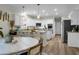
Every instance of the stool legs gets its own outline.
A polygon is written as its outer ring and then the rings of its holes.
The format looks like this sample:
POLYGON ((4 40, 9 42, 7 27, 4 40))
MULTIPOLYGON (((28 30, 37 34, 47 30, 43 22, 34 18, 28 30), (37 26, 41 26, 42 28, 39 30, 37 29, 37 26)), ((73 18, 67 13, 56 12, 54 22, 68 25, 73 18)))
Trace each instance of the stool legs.
POLYGON ((3 32, 1 30, 0 33, 1 37, 3 37, 3 32))

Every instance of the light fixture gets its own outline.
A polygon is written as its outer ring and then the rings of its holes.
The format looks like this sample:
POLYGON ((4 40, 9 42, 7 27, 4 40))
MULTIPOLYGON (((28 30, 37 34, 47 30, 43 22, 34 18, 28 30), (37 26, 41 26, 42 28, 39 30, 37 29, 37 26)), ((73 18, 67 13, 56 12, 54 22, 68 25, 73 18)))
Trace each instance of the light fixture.
POLYGON ((39 16, 38 14, 37 19, 40 19, 40 15, 39 16))
POLYGON ((22 11, 21 16, 25 17, 26 15, 26 11, 25 13, 24 8, 26 7, 22 6, 23 10, 23 13, 22 11))
POLYGON ((53 10, 55 11, 55 15, 58 15, 58 9, 56 8, 53 10))
POLYGON ((56 8, 53 10, 56 12, 59 10, 56 8))
POLYGON ((38 8, 38 12, 37 19, 40 19, 39 8, 40 4, 37 4, 38 8))

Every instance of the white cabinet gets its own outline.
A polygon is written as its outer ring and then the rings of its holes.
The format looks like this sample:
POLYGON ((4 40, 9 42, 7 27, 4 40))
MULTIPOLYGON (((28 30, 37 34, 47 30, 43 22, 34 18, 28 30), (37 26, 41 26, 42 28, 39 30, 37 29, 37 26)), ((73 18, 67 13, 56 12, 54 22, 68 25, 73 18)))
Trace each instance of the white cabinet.
POLYGON ((51 30, 48 30, 45 34, 47 39, 50 40, 52 38, 53 34, 51 30))
POLYGON ((76 18, 75 14, 71 20, 71 25, 77 25, 78 24, 77 21, 77 16, 76 18))
POLYGON ((71 47, 79 47, 79 32, 68 32, 68 46, 71 47))
POLYGON ((71 25, 79 25, 79 11, 74 11, 71 16, 71 25))

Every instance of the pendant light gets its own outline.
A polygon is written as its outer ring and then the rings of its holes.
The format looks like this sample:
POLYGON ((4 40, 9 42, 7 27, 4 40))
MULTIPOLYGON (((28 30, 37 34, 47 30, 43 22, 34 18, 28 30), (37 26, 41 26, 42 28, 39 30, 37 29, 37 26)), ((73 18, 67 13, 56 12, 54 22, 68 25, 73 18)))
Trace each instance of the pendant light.
POLYGON ((24 18, 26 16, 26 12, 25 14, 24 9, 26 7, 22 6, 23 10, 22 14, 21 14, 24 18))
POLYGON ((39 8, 40 4, 37 4, 38 10, 37 20, 38 19, 40 19, 39 8))

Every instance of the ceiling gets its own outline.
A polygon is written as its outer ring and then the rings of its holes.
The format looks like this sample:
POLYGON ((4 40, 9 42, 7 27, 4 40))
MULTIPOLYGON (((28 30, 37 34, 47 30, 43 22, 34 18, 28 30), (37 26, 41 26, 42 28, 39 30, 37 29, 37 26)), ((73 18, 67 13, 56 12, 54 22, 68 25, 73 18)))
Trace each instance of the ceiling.
MULTIPOLYGON (((41 4, 39 7, 39 14, 42 15, 46 16, 47 15, 54 15, 65 16, 69 16, 67 15, 73 11, 73 10, 78 9, 79 9, 79 4, 41 4)), ((38 12, 38 6, 35 4, 6 4, 3 6, 9 7, 13 12, 18 13, 22 13, 23 11, 22 5, 23 6, 25 7, 24 10, 27 14, 32 14, 36 15, 38 12)))

